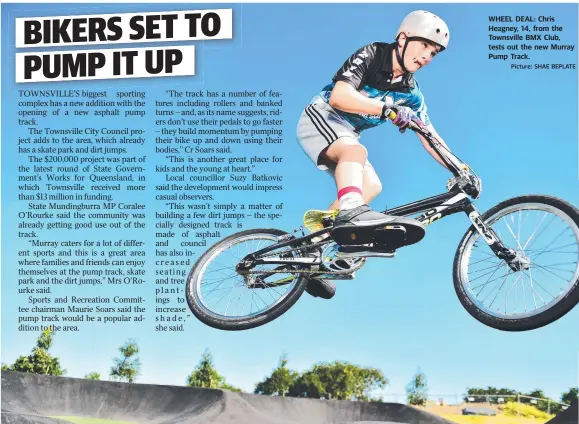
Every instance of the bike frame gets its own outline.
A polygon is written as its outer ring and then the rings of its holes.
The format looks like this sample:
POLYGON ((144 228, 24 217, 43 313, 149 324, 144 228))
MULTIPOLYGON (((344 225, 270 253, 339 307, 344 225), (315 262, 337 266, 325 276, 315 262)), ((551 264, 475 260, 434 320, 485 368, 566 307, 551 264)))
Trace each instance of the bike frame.
MULTIPOLYGON (((504 246, 494 231, 485 224, 480 214, 465 192, 460 189, 456 188, 445 193, 383 211, 384 214, 395 216, 405 216, 421 214, 416 220, 426 226, 444 217, 460 212, 465 212, 475 228, 499 259, 506 259, 508 263, 514 258, 514 253, 504 246)), ((314 258, 287 258, 287 259, 260 257, 262 255, 287 246, 306 249, 311 248, 310 239, 328 233, 328 229, 323 229, 316 232, 297 238, 290 233, 279 238, 280 242, 262 249, 249 255, 242 261, 251 266, 263 264, 296 265, 321 265, 321 260, 314 258)), ((464 172, 460 167, 462 163, 458 158, 447 149, 426 129, 411 122, 410 128, 425 138, 430 146, 439 156, 455 177, 460 177, 464 172)), ((328 239, 315 245, 322 245, 330 243, 332 239, 328 239)), ((296 232, 304 228, 300 227, 296 232)))

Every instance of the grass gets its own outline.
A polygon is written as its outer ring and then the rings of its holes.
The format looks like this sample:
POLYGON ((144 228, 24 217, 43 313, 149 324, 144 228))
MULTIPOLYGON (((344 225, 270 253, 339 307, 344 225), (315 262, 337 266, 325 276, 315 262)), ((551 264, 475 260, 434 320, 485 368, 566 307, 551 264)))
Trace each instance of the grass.
POLYGON ((511 417, 503 415, 491 416, 473 416, 454 414, 442 414, 441 417, 458 424, 543 424, 548 420, 540 419, 535 419, 520 417, 511 417))
POLYGON ((530 418, 537 418, 546 421, 554 417, 553 416, 539 410, 535 407, 530 405, 525 404, 521 404, 517 405, 516 403, 508 402, 504 408, 504 414, 508 416, 519 416, 530 418))
POLYGON ((51 416, 50 418, 65 420, 75 424, 138 424, 133 421, 123 421, 106 419, 92 418, 83 417, 67 416, 51 416))
POLYGON ((531 405, 521 404, 517 405, 516 403, 509 402, 505 405, 498 408, 503 412, 495 416, 478 416, 441 413, 440 416, 450 421, 460 424, 542 424, 553 418, 553 416, 539 410, 535 407, 531 405))

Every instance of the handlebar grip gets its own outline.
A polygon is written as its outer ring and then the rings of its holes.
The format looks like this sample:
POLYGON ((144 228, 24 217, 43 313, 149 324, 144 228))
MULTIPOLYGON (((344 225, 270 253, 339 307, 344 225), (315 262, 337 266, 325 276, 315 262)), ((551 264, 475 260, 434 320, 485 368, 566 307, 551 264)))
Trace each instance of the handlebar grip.
POLYGON ((396 114, 395 112, 391 110, 388 115, 388 117, 390 120, 394 120, 396 118, 396 114))

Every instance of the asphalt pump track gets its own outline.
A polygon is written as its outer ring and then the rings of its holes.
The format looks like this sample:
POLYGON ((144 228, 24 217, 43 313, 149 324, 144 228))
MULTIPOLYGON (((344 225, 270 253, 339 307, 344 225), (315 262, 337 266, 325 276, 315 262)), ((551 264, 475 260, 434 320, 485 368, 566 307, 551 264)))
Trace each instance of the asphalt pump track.
POLYGON ((160 385, 136 384, 57 377, 5 371, 2 374, 2 424, 61 424, 69 422, 49 417, 81 417, 106 419, 139 423, 172 424, 339 424, 396 423, 419 424, 449 424, 449 421, 415 408, 395 403, 375 403, 308 399, 253 395, 222 390, 160 385))
MULTIPOLYGON (((3 371, 1 377, 1 424, 66 424, 71 422, 49 417, 79 417, 152 424, 337 424, 403 423, 408 424, 450 424, 451 422, 416 408, 396 403, 376 403, 323 400, 254 395, 223 390, 161 385, 123 383, 48 376, 7 371, 3 371)), ((578 402, 574 401, 569 408, 550 420, 547 424, 578 424, 578 402)))

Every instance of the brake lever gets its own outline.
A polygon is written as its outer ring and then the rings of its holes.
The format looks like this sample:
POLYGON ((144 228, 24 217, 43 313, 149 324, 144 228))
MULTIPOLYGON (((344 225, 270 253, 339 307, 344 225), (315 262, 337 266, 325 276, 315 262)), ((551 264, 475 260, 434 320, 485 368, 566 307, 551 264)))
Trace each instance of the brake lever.
MULTIPOLYGON (((433 138, 432 134, 427 129, 423 128, 417 124, 413 121, 410 121, 409 125, 408 123, 408 128, 425 136, 431 138, 433 138)), ((396 117, 396 112, 391 108, 387 114, 386 114, 390 120, 394 120, 396 117)))

